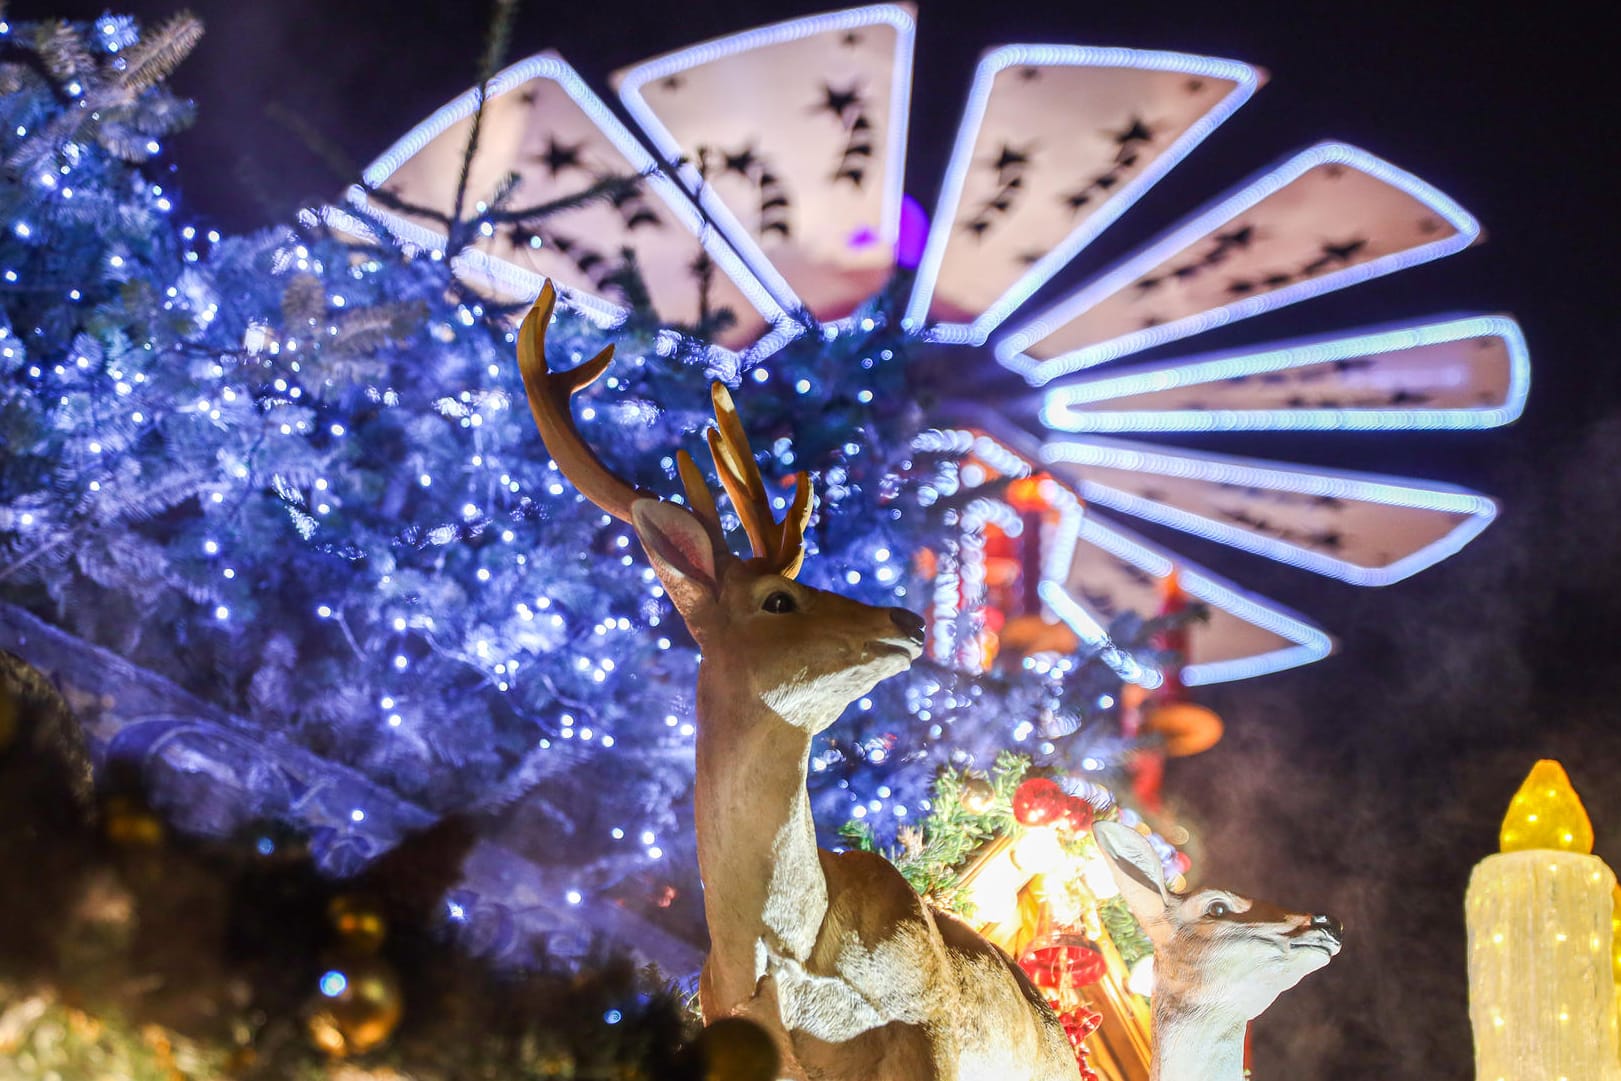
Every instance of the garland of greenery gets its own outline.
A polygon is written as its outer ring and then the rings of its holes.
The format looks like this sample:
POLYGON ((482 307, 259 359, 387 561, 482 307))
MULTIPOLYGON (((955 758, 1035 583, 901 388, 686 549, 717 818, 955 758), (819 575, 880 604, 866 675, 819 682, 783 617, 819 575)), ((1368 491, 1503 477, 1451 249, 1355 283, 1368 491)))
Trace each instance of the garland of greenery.
MULTIPOLYGON (((918 893, 949 909, 960 911, 965 903, 957 894, 961 887, 961 875, 971 856, 986 842, 1020 828, 1011 809, 1013 794, 1032 766, 1030 758, 1008 751, 1001 751, 988 777, 978 777, 967 771, 943 770, 935 782, 928 815, 917 825, 899 831, 897 844, 882 851, 918 893), (964 802, 965 787, 975 780, 989 783, 990 794, 975 811, 964 802)), ((866 851, 879 851, 871 828, 864 820, 856 819, 841 827, 840 836, 850 847, 866 851)))

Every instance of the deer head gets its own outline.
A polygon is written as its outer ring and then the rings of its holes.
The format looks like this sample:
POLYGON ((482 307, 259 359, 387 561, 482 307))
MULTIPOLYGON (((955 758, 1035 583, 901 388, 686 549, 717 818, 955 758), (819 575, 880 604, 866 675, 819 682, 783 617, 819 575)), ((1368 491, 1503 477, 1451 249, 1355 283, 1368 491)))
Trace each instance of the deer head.
POLYGON ((715 500, 693 458, 683 449, 676 456, 686 504, 663 501, 612 473, 584 441, 571 414, 570 397, 599 378, 613 359, 613 346, 568 372, 550 372, 544 357, 544 335, 555 304, 555 292, 548 282, 520 328, 518 354, 527 397, 544 443, 566 477, 596 506, 633 527, 669 597, 702 649, 705 667, 719 666, 736 691, 757 697, 783 718, 815 733, 833 722, 845 706, 885 678, 905 670, 922 651, 924 622, 909 610, 872 606, 796 582, 805 554, 804 534, 812 511, 811 482, 805 473, 795 475, 793 501, 779 523, 729 393, 718 381, 711 388, 716 424, 706 432, 716 471, 751 544, 751 556, 735 556, 728 547, 715 500))
POLYGON ((1184 1014, 1249 1021, 1309 973, 1326 966, 1341 948, 1343 929, 1338 921, 1327 915, 1290 913, 1275 905, 1219 889, 1201 889, 1178 895, 1165 884, 1160 858, 1142 835, 1115 822, 1096 822, 1093 832, 1126 902, 1155 944, 1155 1040, 1166 1023, 1176 1017, 1162 1018, 1162 1000, 1184 1014))

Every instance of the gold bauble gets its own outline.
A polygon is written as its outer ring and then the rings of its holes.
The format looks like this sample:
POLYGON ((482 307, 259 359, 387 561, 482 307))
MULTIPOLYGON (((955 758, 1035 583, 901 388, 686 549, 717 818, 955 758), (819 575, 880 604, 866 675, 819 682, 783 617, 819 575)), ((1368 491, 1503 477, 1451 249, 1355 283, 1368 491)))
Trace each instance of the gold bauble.
POLYGON ((390 965, 377 956, 357 956, 337 961, 319 977, 317 989, 306 1011, 306 1026, 311 1041, 317 1048, 334 1057, 362 1054, 379 1046, 390 1037, 398 1025, 403 1011, 402 992, 390 965))
POLYGON ((387 922, 381 906, 375 899, 362 894, 339 894, 329 902, 327 913, 329 921, 338 936, 345 951, 352 954, 373 954, 382 944, 387 934, 387 922))
POLYGON ((994 789, 988 780, 982 777, 970 777, 964 783, 961 790, 961 803, 964 809, 971 813, 980 815, 988 813, 992 808, 996 799, 994 789))
POLYGON ((1170 757, 1190 756, 1208 750, 1219 742, 1223 734, 1223 723, 1215 712, 1205 707, 1189 702, 1171 702, 1151 708, 1141 726, 1142 733, 1158 735, 1162 740, 1165 754, 1170 757))
POLYGON ((164 828, 161 818, 150 809, 122 796, 113 796, 107 800, 104 811, 103 826, 108 839, 117 845, 152 847, 161 843, 164 836, 164 828))
POLYGON ((778 1076, 780 1057, 776 1046, 769 1034, 758 1024, 742 1018, 722 1018, 704 1028, 693 1043, 702 1081, 774 1081, 778 1076))

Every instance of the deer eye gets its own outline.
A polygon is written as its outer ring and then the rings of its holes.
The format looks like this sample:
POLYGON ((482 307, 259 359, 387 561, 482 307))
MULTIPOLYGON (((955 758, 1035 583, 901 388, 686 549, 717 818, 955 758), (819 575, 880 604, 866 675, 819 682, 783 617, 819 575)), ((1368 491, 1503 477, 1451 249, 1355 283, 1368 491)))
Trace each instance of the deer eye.
POLYGON ((784 591, 778 591, 770 594, 766 597, 762 605, 762 611, 778 614, 792 613, 797 607, 795 600, 792 595, 784 591))
POLYGON ((1220 919, 1231 915, 1232 910, 1228 904, 1222 901, 1218 900, 1211 903, 1207 908, 1205 914, 1207 917, 1220 919))

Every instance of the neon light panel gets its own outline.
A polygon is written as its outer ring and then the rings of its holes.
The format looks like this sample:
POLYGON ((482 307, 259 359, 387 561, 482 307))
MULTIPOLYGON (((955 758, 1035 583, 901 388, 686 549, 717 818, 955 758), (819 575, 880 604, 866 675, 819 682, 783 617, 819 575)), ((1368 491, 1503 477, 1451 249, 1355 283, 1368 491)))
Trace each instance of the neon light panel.
POLYGON ((925 326, 946 251, 955 231, 960 201, 997 75, 1010 68, 1060 66, 1131 69, 1176 73, 1234 82, 1234 87, 1157 155, 1145 169, 1124 183, 969 323, 944 322, 928 327, 927 336, 942 343, 979 345, 1019 306, 1143 196, 1146 192, 1251 97, 1264 78, 1258 68, 1234 61, 1172 52, 1057 45, 1011 45, 988 52, 976 68, 917 277, 904 315, 909 327, 925 326))
MULTIPOLYGON (((620 100, 662 156, 674 164, 676 176, 741 254, 743 261, 772 294, 780 308, 798 313, 808 307, 763 250, 753 234, 705 180, 669 127, 660 119, 643 94, 644 87, 714 61, 764 47, 782 44, 825 33, 881 25, 895 29, 896 46, 889 90, 889 125, 885 148, 885 175, 877 240, 892 252, 899 233, 903 196, 904 168, 916 23, 908 7, 882 4, 794 19, 691 46, 629 68, 618 76, 620 100)), ((843 328, 851 320, 842 318, 834 325, 843 328)))
MULTIPOLYGON (((762 358, 803 332, 738 256, 706 223, 702 215, 627 129, 562 58, 544 52, 510 66, 491 79, 486 90, 491 99, 536 79, 550 80, 562 89, 643 179, 674 217, 697 239, 711 259, 735 283, 771 329, 749 352, 762 358)), ((346 199, 367 218, 384 223, 400 239, 429 251, 444 252, 445 234, 371 202, 368 191, 384 184, 402 165, 453 125, 472 116, 479 108, 480 90, 475 87, 458 96, 401 137, 363 171, 364 185, 351 186, 346 199)), ((455 257, 472 272, 520 297, 536 296, 546 276, 475 249, 466 249, 455 257)), ((565 290, 581 310, 606 326, 629 315, 628 310, 586 290, 570 287, 565 290)))
MULTIPOLYGON (((1045 480, 1040 495, 1059 516, 1044 552, 1038 593, 1044 604, 1126 681, 1153 688, 1161 683, 1164 675, 1115 645, 1097 616, 1067 588, 1081 543, 1088 544, 1158 580, 1177 572, 1179 584, 1187 595, 1289 644, 1249 655, 1184 665, 1179 677, 1189 685, 1247 678, 1319 660, 1333 649, 1329 635, 1279 606, 1250 593, 1099 518, 1061 482, 1045 480)), ((973 453, 1007 476, 1026 476, 1031 472, 1029 460, 989 435, 958 430, 936 430, 922 434, 913 445, 938 452, 973 453)), ((936 582, 937 623, 943 611, 955 617, 957 579, 954 572, 948 596, 936 582)), ((978 499, 971 506, 977 508, 965 528, 979 525, 989 514, 978 499)))
MULTIPOLYGON (((1079 495, 1089 503, 1105 506, 1288 564, 1361 586, 1380 586, 1401 580, 1452 555, 1485 529, 1497 515, 1496 503, 1487 497, 1456 487, 1341 471, 1286 467, 1226 456, 1168 454, 1141 444, 1099 439, 1051 442, 1041 449, 1047 463, 1080 466, 1079 495), (1363 533, 1378 529, 1388 543, 1401 543, 1403 533, 1416 534, 1413 550, 1384 564, 1368 565, 1333 553, 1332 547, 1314 547, 1272 534, 1170 503, 1173 495, 1148 498, 1086 476, 1085 466, 1198 482, 1231 490, 1242 511, 1257 503, 1247 490, 1289 493, 1304 497, 1297 502, 1312 507, 1364 504, 1426 512, 1426 521, 1363 522, 1363 533)), ((1286 514, 1288 509, 1261 506, 1263 514, 1286 514)), ((1325 511, 1307 509, 1305 521, 1312 522, 1325 511)), ((1210 510, 1225 509, 1212 499, 1210 510)), ((1311 536, 1312 528, 1297 531, 1311 536)))
MULTIPOLYGON (((1249 656, 1183 665, 1180 681, 1189 686, 1253 678, 1320 660, 1332 652, 1333 640, 1324 632, 1294 614, 1238 587, 1186 560, 1172 556, 1112 523, 1106 524, 1094 514, 1086 514, 1081 523, 1079 540, 1094 545, 1157 578, 1166 578, 1175 568, 1178 584, 1186 595, 1291 642, 1289 646, 1249 656)), ((1049 583, 1063 592, 1075 609, 1086 610, 1061 584, 1049 583)))
POLYGON ((1480 234, 1479 222, 1457 203, 1427 183, 1357 148, 1339 143, 1321 143, 1249 181, 1003 339, 996 347, 997 359, 1036 385, 1124 356, 1450 254, 1469 246, 1480 234), (1257 206, 1266 199, 1320 166, 1350 168, 1418 201, 1453 231, 1448 235, 1324 273, 1314 273, 1261 294, 1242 297, 1199 312, 1104 339, 1042 360, 1027 351, 1105 300, 1137 283, 1149 272, 1257 206))
POLYGON ((1040 416, 1045 426, 1055 431, 1093 433, 1137 432, 1470 430, 1506 426, 1522 414, 1530 383, 1529 353, 1519 326, 1508 316, 1474 316, 1437 322, 1423 322, 1346 337, 1330 337, 1270 346, 1261 352, 1237 351, 1200 359, 1176 360, 1137 369, 1123 375, 1087 377, 1048 389, 1040 416), (1232 408, 1224 406, 1196 409, 1090 408, 1099 403, 1247 379, 1290 370, 1369 359, 1425 347, 1486 338, 1500 339, 1507 356, 1507 378, 1501 400, 1493 404, 1428 407, 1423 405, 1376 407, 1232 408))

